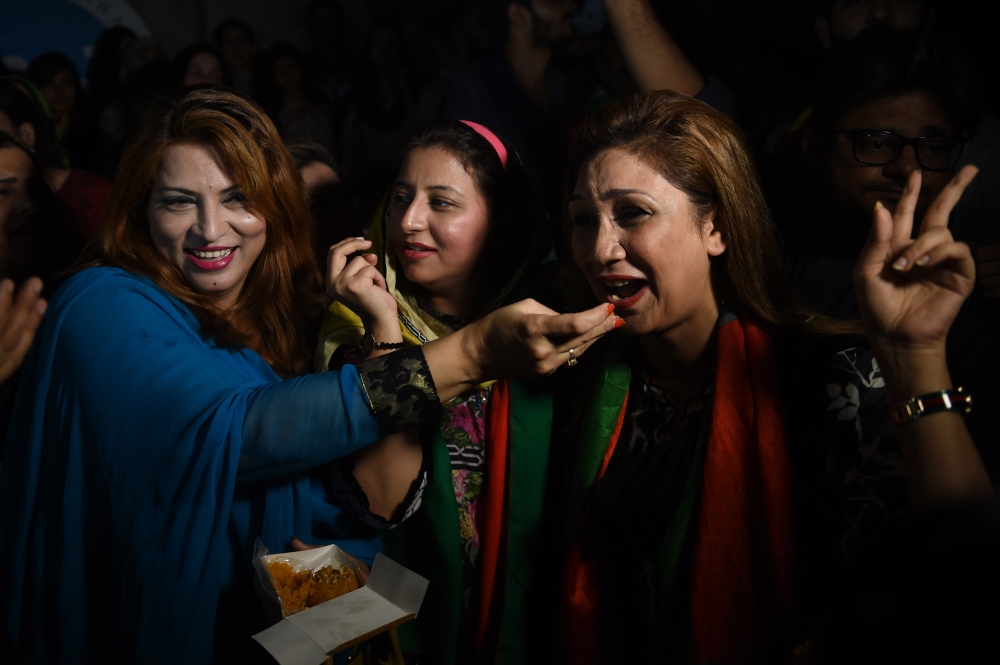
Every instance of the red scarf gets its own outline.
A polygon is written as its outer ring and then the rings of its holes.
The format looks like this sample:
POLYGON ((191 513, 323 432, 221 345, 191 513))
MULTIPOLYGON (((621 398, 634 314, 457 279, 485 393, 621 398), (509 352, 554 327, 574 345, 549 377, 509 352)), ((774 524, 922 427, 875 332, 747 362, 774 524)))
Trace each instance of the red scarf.
POLYGON ((509 462, 509 389, 505 380, 496 383, 490 399, 487 416, 486 480, 484 484, 480 522, 479 577, 479 606, 476 643, 477 661, 483 659, 489 644, 496 638, 497 622, 501 619, 498 604, 504 571, 502 557, 504 546, 508 507, 507 494, 509 488, 507 481, 509 462))
MULTIPOLYGON (((691 591, 691 627, 695 662, 753 663, 792 660, 787 630, 791 611, 794 549, 791 464, 787 454, 772 337, 751 323, 732 318, 719 326, 717 369, 694 552, 691 591)), ((579 534, 573 541, 565 570, 562 619, 563 652, 566 663, 597 663, 601 654, 600 593, 594 561, 582 555, 579 534)), ((627 402, 626 397, 594 483, 603 476, 618 441, 627 402)))

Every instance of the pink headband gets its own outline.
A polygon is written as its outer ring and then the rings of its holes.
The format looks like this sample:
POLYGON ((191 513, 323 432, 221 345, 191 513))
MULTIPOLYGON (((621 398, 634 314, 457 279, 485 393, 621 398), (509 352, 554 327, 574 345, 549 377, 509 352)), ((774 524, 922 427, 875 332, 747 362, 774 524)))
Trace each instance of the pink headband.
POLYGON ((478 123, 467 120, 458 120, 469 127, 489 142, 497 154, 501 162, 503 168, 506 169, 508 155, 507 150, 502 141, 488 128, 478 123))

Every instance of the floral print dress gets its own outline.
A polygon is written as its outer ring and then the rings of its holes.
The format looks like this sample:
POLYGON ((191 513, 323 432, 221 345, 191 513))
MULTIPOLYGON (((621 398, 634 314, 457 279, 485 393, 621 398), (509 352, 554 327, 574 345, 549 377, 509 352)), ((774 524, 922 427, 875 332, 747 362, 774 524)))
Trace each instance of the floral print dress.
POLYGON ((472 601, 479 544, 479 530, 477 524, 478 509, 484 481, 485 463, 485 411, 494 386, 490 385, 453 399, 446 404, 441 427, 451 463, 452 479, 458 510, 463 563, 462 590, 463 613, 472 613, 472 601))

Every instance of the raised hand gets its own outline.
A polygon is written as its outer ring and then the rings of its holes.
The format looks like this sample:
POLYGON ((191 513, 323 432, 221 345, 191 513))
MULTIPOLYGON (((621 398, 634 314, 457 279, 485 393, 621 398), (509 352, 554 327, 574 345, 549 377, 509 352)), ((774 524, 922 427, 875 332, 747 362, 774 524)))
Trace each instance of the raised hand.
POLYGON ((31 345, 36 331, 47 306, 46 301, 40 297, 43 284, 38 278, 31 278, 24 283, 15 297, 14 292, 14 283, 6 278, 0 284, 0 382, 6 381, 20 366, 31 345))
POLYGON ((372 243, 362 238, 347 238, 329 249, 326 283, 327 294, 345 305, 361 318, 367 331, 372 333, 379 342, 401 341, 397 319, 397 307, 394 297, 388 292, 384 276, 376 269, 377 257, 372 254, 358 256, 348 261, 349 254, 368 249, 372 243))
POLYGON ((919 170, 910 175, 894 214, 877 204, 869 238, 862 250, 854 274, 855 286, 862 317, 876 352, 891 355, 900 353, 943 354, 945 340, 951 324, 975 283, 975 267, 968 245, 954 241, 947 227, 949 215, 962 193, 978 171, 974 166, 966 166, 954 177, 929 206, 916 239, 911 238, 914 212, 921 183, 919 170))
MULTIPOLYGON (((914 209, 921 182, 920 172, 911 174, 894 214, 877 205, 870 235, 853 274, 862 317, 893 404, 954 387, 946 364, 945 343, 949 327, 975 283, 975 267, 968 245, 955 242, 947 228, 949 214, 978 169, 966 165, 930 204, 916 239, 911 239, 914 209)), ((938 412, 900 425, 900 441, 905 463, 911 506, 932 506, 993 498, 993 490, 988 475, 961 416, 955 411, 938 412)))

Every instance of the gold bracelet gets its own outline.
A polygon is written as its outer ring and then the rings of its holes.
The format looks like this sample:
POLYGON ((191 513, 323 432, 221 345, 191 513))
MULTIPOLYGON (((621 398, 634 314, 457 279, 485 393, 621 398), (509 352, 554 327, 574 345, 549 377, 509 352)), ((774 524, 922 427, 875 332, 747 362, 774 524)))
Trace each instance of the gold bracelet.
POLYGON ((971 395, 964 393, 962 386, 954 389, 947 389, 911 398, 895 406, 891 412, 892 421, 899 427, 925 416, 944 411, 955 411, 963 415, 968 414, 972 409, 972 402, 971 395))

